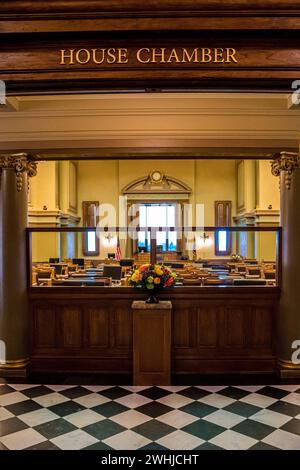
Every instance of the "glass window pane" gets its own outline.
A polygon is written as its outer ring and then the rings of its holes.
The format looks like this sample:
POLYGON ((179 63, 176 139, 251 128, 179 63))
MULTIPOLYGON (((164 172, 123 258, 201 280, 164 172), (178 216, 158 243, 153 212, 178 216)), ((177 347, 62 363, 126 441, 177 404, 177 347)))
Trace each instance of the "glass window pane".
POLYGON ((138 247, 145 248, 145 244, 146 240, 145 232, 138 232, 138 247))
POLYGON ((177 232, 168 232, 169 248, 168 246, 169 251, 176 251, 177 249, 177 232))
POLYGON ((90 252, 95 252, 96 250, 96 233, 94 232, 88 232, 87 235, 87 251, 90 252))
POLYGON ((139 226, 142 227, 146 227, 147 223, 146 211, 146 207, 145 205, 141 205, 139 208, 139 226))
POLYGON ((167 249, 167 243, 166 245, 167 236, 166 232, 158 232, 157 235, 157 245, 158 247, 161 246, 161 250, 164 251, 168 250, 167 249))
POLYGON ((227 251, 227 232, 225 231, 219 231, 218 234, 218 249, 220 252, 223 251, 227 251))
POLYGON ((169 205, 167 208, 167 226, 170 227, 175 227, 175 205, 169 205))

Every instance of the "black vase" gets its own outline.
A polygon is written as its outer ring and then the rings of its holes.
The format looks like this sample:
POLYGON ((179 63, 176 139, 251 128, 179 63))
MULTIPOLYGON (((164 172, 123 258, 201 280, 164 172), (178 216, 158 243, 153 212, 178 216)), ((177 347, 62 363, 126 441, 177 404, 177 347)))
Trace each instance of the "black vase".
POLYGON ((145 302, 148 304, 155 304, 159 303, 159 300, 154 293, 151 293, 147 300, 145 302))

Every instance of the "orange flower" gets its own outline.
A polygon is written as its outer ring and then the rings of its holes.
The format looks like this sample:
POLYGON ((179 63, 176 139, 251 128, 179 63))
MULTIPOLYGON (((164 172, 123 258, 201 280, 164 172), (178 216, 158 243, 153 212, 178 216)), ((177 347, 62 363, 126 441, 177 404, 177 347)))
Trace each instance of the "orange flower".
POLYGON ((143 264, 145 265, 141 265, 139 269, 140 269, 141 273, 142 272, 148 269, 149 265, 147 264, 143 264))
POLYGON ((160 282, 160 278, 158 277, 157 276, 154 280, 154 284, 159 284, 160 282))

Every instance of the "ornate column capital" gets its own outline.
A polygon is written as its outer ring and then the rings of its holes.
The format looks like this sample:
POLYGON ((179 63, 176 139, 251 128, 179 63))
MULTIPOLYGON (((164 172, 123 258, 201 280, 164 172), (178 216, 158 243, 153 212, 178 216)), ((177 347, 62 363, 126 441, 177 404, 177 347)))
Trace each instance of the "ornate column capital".
POLYGON ((271 163, 271 171, 274 176, 280 176, 282 170, 285 174, 285 186, 287 190, 290 190, 292 181, 292 176, 294 169, 300 167, 300 161, 299 154, 291 152, 282 151, 279 156, 274 159, 271 163))
POLYGON ((12 169, 16 172, 16 177, 17 191, 21 191, 23 186, 22 174, 27 171, 28 177, 36 176, 37 172, 37 163, 34 159, 34 157, 25 153, 20 153, 18 154, 0 154, 0 183, 3 169, 12 169))

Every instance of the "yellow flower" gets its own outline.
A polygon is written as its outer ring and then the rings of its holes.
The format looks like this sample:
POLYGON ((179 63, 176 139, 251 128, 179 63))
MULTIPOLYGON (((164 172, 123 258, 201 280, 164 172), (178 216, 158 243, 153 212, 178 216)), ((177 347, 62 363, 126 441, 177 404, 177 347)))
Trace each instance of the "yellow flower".
POLYGON ((161 278, 157 277, 155 278, 154 279, 154 284, 159 284, 160 283, 160 279, 161 278))
POLYGON ((154 277, 150 276, 147 278, 147 283, 152 284, 153 284, 154 279, 152 278, 154 277))
POLYGON ((163 272, 160 266, 156 266, 154 270, 157 275, 159 276, 163 275, 163 272))

